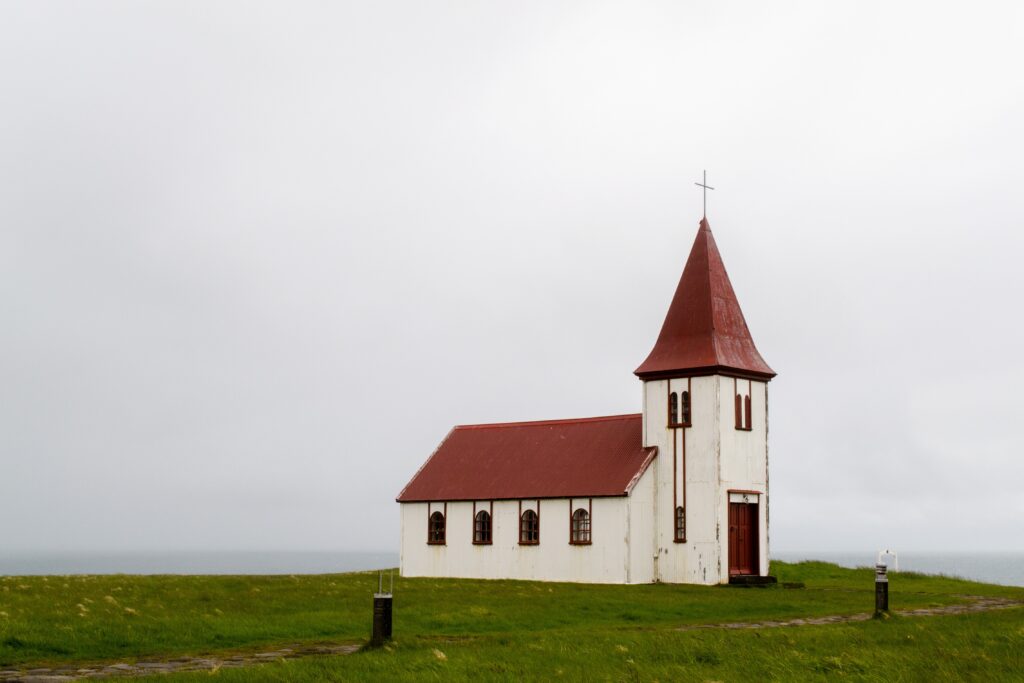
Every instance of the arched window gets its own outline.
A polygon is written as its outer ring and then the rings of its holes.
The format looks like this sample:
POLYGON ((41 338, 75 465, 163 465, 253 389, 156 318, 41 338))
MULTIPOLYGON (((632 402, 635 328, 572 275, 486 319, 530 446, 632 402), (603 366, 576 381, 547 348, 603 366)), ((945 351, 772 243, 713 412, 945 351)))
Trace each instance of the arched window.
POLYGON ((522 513, 520 521, 520 544, 539 544, 539 518, 537 514, 534 510, 527 510, 522 513))
POLYGON ((474 523, 474 531, 473 544, 491 544, 492 535, 491 516, 487 511, 481 510, 476 515, 474 523))
POLYGON ((736 429, 743 429, 742 406, 742 397, 738 392, 735 397, 735 423, 736 429))
POLYGON ((744 406, 745 428, 747 430, 752 430, 751 412, 752 414, 751 403, 751 398, 749 395, 744 398, 744 406))
POLYGON ((669 398, 669 425, 675 425, 679 423, 678 416, 678 397, 676 392, 671 392, 669 398))
POLYGON ((435 511, 429 516, 428 533, 428 543, 443 545, 446 541, 446 524, 445 515, 439 511, 435 511))
POLYGON ((572 514, 571 541, 574 544, 587 544, 591 543, 591 521, 589 512, 583 508, 579 508, 572 514))
POLYGON ((675 540, 680 541, 685 540, 685 510, 682 506, 676 508, 675 513, 675 540))
POLYGON ((689 425, 691 424, 691 408, 690 395, 688 391, 683 391, 681 394, 681 410, 682 424, 689 425))

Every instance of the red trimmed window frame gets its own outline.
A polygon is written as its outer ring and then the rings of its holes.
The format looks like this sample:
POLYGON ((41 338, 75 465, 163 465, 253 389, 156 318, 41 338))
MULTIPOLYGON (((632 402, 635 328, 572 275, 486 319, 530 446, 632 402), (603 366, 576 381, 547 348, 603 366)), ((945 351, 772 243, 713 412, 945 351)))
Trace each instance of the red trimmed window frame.
POLYGON ((574 505, 572 497, 570 498, 569 515, 569 545, 584 546, 592 545, 593 528, 592 521, 592 498, 588 498, 588 505, 586 509, 574 505), (577 512, 582 512, 585 516, 579 517, 580 523, 577 529, 577 512))
POLYGON ((746 396, 740 395, 738 387, 738 380, 734 376, 735 414, 735 429, 741 431, 752 431, 752 411, 751 407, 752 385, 752 381, 748 379, 748 390, 746 396))
POLYGON ((528 546, 536 546, 540 544, 540 500, 536 499, 536 510, 528 509, 524 511, 522 508, 522 500, 519 500, 519 545, 528 546), (531 530, 525 525, 525 518, 528 513, 532 513, 533 528, 531 534, 535 536, 534 540, 524 540, 524 536, 529 535, 531 530))
MULTIPOLYGON (((679 392, 678 412, 677 417, 683 421, 676 423, 671 423, 672 414, 670 410, 670 422, 668 426, 671 430, 673 465, 673 511, 671 519, 671 525, 673 530, 672 537, 674 543, 686 543, 685 526, 686 486, 686 429, 692 427, 692 377, 676 378, 680 383, 684 378, 686 382, 686 389, 679 392), (677 514, 678 509, 683 509, 683 518, 682 533, 679 532, 677 514), (681 443, 681 458, 677 448, 677 443, 681 443), (679 463, 681 459, 682 477, 679 476, 679 463), (682 501, 679 500, 680 490, 682 501), (681 429, 681 434, 677 432, 681 429)), ((671 406, 671 398, 676 396, 676 392, 671 392, 673 379, 668 379, 666 389, 669 393, 671 406)))
POLYGON ((472 541, 473 545, 493 545, 493 500, 489 502, 489 510, 482 509, 478 511, 476 501, 473 504, 472 527, 472 541))
POLYGON ((692 396, 691 379, 686 377, 687 388, 680 392, 671 391, 671 380, 666 380, 667 396, 667 428, 685 428, 692 427, 692 396))
POLYGON ((443 511, 437 510, 432 511, 430 502, 428 504, 427 531, 427 545, 446 546, 447 504, 445 501, 443 511), (435 515, 440 515, 439 534, 438 527, 435 527, 434 520, 436 519, 435 515))

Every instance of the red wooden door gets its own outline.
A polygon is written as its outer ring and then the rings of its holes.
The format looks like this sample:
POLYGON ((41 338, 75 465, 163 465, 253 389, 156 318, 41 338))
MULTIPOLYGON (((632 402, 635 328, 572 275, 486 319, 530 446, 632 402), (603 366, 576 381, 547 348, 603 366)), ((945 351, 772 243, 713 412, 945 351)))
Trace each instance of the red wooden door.
POLYGON ((758 550, 758 504, 742 503, 729 503, 729 571, 731 575, 738 574, 758 574, 759 565, 758 550))

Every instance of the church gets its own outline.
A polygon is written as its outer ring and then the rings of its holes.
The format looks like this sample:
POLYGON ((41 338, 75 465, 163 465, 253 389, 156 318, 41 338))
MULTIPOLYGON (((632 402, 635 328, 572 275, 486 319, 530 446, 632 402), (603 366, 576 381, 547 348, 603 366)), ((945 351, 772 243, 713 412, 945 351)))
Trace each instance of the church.
POLYGON ((757 351, 705 216, 701 222, 661 330, 650 354, 634 372, 641 382, 642 409, 640 414, 455 426, 397 497, 401 517, 400 574, 409 577, 454 577, 608 583, 659 582, 713 584, 768 580, 768 382, 776 375, 757 351))

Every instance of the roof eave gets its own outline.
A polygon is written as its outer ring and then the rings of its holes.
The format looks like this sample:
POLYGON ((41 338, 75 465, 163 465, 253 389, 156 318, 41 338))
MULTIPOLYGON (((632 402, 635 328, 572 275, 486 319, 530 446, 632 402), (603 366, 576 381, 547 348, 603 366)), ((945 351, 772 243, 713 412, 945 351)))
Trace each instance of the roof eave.
POLYGON ((406 485, 400 492, 396 498, 396 502, 404 502, 402 499, 409 487, 414 483, 421 473, 429 464, 452 435, 458 427, 452 427, 424 463, 420 467, 406 485))
POLYGON ((409 499, 396 499, 400 504, 415 503, 442 502, 468 502, 493 501, 498 502, 502 501, 535 500, 553 500, 574 498, 621 498, 629 495, 629 490, 619 493, 590 493, 578 492, 562 495, 526 495, 511 497, 506 496, 493 498, 487 497, 468 498, 464 497, 448 498, 437 497, 409 499))
POLYGON ((633 489, 640 480, 658 454, 658 449, 656 445, 648 448, 649 453, 647 457, 638 469, 637 472, 628 484, 626 488, 625 495, 631 494, 633 489))
POLYGON ((778 374, 773 371, 768 372, 718 365, 693 368, 685 368, 643 371, 639 368, 633 372, 637 377, 644 381, 663 379, 717 375, 768 382, 778 374))

